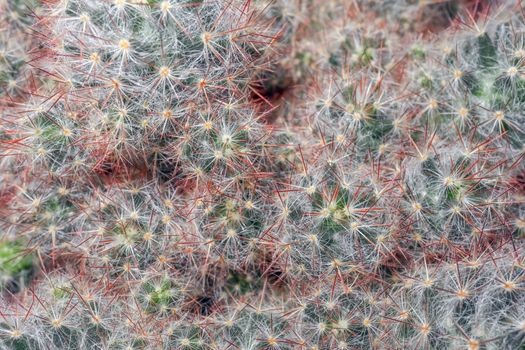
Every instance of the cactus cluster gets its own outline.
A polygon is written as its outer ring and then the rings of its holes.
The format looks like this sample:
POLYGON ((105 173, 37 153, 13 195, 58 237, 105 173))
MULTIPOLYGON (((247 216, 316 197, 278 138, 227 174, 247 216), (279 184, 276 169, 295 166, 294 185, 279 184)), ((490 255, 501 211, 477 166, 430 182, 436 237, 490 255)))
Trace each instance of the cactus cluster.
POLYGON ((499 1, 247 0, 58 0, 35 2, 3 0, 0 46, 0 349, 128 349, 241 350, 408 349, 524 349, 525 340, 525 9, 518 1, 499 1))

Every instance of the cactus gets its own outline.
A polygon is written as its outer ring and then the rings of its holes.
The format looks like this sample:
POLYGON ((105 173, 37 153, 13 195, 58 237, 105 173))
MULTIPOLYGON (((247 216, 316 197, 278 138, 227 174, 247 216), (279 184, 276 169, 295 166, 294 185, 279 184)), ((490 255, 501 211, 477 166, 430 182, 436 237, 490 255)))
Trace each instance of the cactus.
POLYGON ((38 3, 1 2, 6 25, 0 29, 1 52, 0 159, 0 349, 287 349, 519 349, 525 345, 525 257, 524 156, 525 120, 523 116, 525 19, 520 5, 510 1, 429 3, 421 1, 110 0, 61 0, 38 3))

